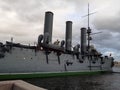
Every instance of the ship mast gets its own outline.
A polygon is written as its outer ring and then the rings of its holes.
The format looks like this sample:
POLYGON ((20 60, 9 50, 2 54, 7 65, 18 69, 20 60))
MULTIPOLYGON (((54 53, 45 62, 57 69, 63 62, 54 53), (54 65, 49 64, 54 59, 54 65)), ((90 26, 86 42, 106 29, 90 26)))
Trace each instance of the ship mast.
POLYGON ((90 15, 89 8, 89 2, 88 5, 88 16, 87 14, 88 18, 88 28, 87 32, 88 36, 88 53, 89 55, 90 44, 91 36, 90 38, 91 30, 89 24, 89 17, 92 13, 93 14, 92 12, 90 15))
POLYGON ((88 49, 88 55, 89 65, 90 71, 91 69, 91 60, 89 60, 90 50, 90 40, 92 40, 91 35, 90 37, 91 33, 91 30, 89 24, 89 16, 94 13, 90 13, 89 10, 89 2, 88 4, 88 16, 87 14, 88 18, 88 27, 87 31, 88 37, 88 46, 87 51, 88 49))
POLYGON ((13 37, 11 37, 11 43, 13 43, 13 37))
POLYGON ((88 14, 82 17, 86 17, 87 16, 88 17, 88 28, 87 28, 87 36, 88 36, 88 47, 87 49, 89 54, 89 49, 90 49, 90 40, 92 40, 91 35, 95 34, 102 33, 102 32, 93 33, 91 32, 90 24, 89 24, 90 23, 90 15, 95 14, 96 12, 92 12, 92 13, 90 13, 90 9, 89 8, 90 8, 89 3, 88 3, 88 14), (91 33, 92 33, 92 34, 91 33))

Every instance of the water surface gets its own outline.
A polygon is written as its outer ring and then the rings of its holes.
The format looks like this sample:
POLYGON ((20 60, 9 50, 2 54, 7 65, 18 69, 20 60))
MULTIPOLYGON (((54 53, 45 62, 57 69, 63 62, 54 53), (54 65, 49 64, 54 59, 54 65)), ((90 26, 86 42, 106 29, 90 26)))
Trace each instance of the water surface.
MULTIPOLYGON (((93 75, 75 76, 62 77, 46 78, 42 78, 28 79, 23 80, 26 81, 37 86, 39 86, 45 88, 49 90, 120 90, 120 73, 109 73, 105 74, 93 75)), ((115 69, 118 71, 120 71, 120 68, 115 69)))

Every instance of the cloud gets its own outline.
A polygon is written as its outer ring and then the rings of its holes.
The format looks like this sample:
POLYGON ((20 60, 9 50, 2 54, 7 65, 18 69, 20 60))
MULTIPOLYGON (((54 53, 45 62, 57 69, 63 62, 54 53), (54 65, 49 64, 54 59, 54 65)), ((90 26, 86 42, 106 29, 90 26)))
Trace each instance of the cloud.
POLYGON ((117 15, 112 17, 110 16, 111 17, 107 16, 109 17, 104 17, 97 19, 96 19, 94 23, 95 23, 95 28, 101 30, 108 30, 112 32, 120 32, 120 19, 119 14, 115 14, 117 15))
POLYGON ((72 6, 72 4, 65 1, 66 2, 61 1, 57 1, 51 0, 52 1, 46 0, 47 1, 42 0, 38 1, 39 0, 10 0, 12 1, 6 0, 0 0, 0 20, 1 25, 0 28, 1 40, 2 42, 4 37, 5 42, 7 39, 8 41, 10 37, 14 37, 15 41, 17 42, 28 43, 32 42, 37 41, 37 39, 38 35, 43 33, 44 23, 44 15, 46 11, 52 11, 54 12, 53 37, 54 42, 58 37, 58 39, 63 40, 65 37, 65 24, 66 20, 69 20, 73 18, 69 16, 69 14, 74 13, 74 6, 72 6), (62 8, 61 6, 62 4, 62 8), (66 7, 67 6, 69 7, 66 7), (23 39, 24 38, 26 39, 23 39))

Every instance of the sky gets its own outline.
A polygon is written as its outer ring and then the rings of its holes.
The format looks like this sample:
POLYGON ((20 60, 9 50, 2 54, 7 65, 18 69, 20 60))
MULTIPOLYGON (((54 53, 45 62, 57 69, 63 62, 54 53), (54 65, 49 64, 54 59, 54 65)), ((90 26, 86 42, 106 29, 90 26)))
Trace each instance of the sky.
POLYGON ((9 41, 12 36, 14 39, 13 41, 17 43, 29 44, 33 45, 36 41, 37 43, 37 39, 40 34, 43 34, 44 26, 44 19, 45 13, 46 11, 50 11, 54 13, 53 32, 53 43, 56 39, 63 40, 64 40, 65 36, 65 31, 66 21, 73 21, 72 42, 74 46, 80 42, 80 28, 85 27, 87 28, 87 17, 82 17, 86 15, 87 15, 88 2, 90 5, 90 12, 92 13, 96 13, 90 16, 90 26, 92 30, 93 33, 99 32, 103 32, 101 33, 92 35, 93 40, 91 41, 91 45, 94 45, 94 47, 105 55, 109 55, 111 52, 113 57, 114 57, 116 61, 120 61, 120 4, 119 6, 120 0, 0 0, 0 42, 6 43, 4 42, 9 41))

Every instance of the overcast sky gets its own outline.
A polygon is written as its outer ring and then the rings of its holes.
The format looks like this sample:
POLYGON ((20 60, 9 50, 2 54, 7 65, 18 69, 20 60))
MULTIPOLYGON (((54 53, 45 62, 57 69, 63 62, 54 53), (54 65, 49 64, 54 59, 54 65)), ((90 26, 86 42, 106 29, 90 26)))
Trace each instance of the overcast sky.
POLYGON ((93 37, 92 44, 93 45, 100 51, 108 56, 111 52, 117 61, 120 57, 120 4, 119 6, 120 0, 0 0, 0 42, 4 42, 8 40, 10 41, 11 36, 12 37, 14 38, 14 42, 17 42, 25 44, 32 44, 37 41, 38 35, 43 33, 44 25, 44 16, 46 11, 51 11, 54 13, 53 38, 53 42, 57 39, 62 40, 65 38, 65 22, 69 20, 73 22, 73 45, 78 44, 79 42, 80 32, 80 28, 83 27, 87 27, 87 17, 82 17, 87 14, 87 9, 88 1, 90 4, 90 12, 96 12, 96 13, 90 16, 90 26, 92 30, 93 33, 98 32, 103 32, 92 36, 93 37))

